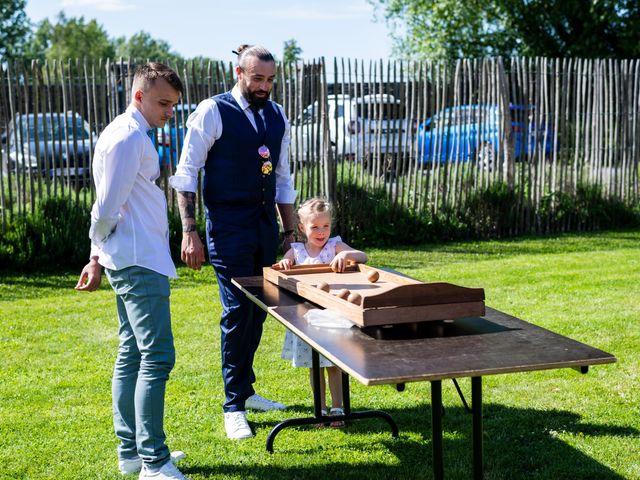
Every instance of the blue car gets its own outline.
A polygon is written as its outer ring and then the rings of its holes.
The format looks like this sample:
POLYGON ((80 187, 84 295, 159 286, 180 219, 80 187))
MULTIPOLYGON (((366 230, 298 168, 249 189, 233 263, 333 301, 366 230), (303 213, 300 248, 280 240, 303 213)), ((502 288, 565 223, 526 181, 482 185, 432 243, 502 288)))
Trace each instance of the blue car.
MULTIPOLYGON (((418 129, 418 144, 420 161, 424 164, 441 163, 456 161, 461 162, 475 161, 480 166, 491 168, 503 148, 502 127, 503 118, 498 105, 467 104, 443 109, 420 125, 418 129)), ((537 123, 535 105, 516 105, 510 104, 511 127, 515 148, 514 152, 516 160, 523 160, 533 155, 539 149, 544 149, 545 153, 551 153, 553 146, 553 137, 550 123, 537 123)))
POLYGON ((163 129, 157 129, 156 136, 156 140, 160 165, 161 169, 170 165, 175 168, 179 159, 183 144, 184 136, 186 132, 186 122, 189 116, 196 108, 198 104, 178 104, 175 108, 175 114, 173 118, 166 123, 163 129))

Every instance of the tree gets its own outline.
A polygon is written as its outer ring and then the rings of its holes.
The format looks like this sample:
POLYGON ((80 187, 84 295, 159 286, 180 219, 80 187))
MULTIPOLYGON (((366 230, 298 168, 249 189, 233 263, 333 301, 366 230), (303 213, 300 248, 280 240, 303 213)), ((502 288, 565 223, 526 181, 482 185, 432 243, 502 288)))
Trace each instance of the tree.
POLYGON ((63 59, 88 58, 92 59, 105 58, 113 58, 115 49, 105 30, 94 19, 86 23, 84 17, 74 18, 67 18, 61 11, 57 19, 57 23, 53 24, 47 19, 40 22, 27 47, 27 55, 32 58, 49 59, 63 59))
POLYGON ((30 23, 24 10, 26 4, 26 0, 0 0, 0 59, 5 60, 11 59, 18 56, 22 53, 30 28, 30 23))
POLYGON ((149 33, 142 31, 133 35, 127 40, 123 37, 116 39, 115 46, 116 56, 142 60, 162 61, 161 62, 174 64, 183 59, 180 55, 172 51, 169 43, 163 40, 157 40, 151 37, 149 33))
POLYGON ((393 32, 395 55, 401 57, 447 58, 524 55, 529 56, 607 58, 631 58, 640 55, 640 2, 632 0, 470 0, 463 2, 456 0, 369 0, 377 9, 381 9, 393 32))
POLYGON ((303 51, 301 47, 297 43, 296 39, 291 39, 284 42, 283 55, 283 61, 285 64, 292 63, 296 63, 302 59, 301 55, 303 51))

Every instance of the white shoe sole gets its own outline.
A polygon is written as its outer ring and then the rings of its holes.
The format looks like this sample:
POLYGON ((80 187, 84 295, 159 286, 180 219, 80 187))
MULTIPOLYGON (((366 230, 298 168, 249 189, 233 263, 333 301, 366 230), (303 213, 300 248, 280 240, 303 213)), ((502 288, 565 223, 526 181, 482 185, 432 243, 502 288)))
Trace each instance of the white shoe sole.
MULTIPOLYGON (((121 475, 130 475, 137 474, 141 471, 142 467, 142 460, 138 457, 137 461, 133 460, 129 460, 126 465, 119 465, 118 470, 121 475)), ((186 458, 186 454, 181 451, 171 451, 170 456, 171 460, 174 464, 186 458)))

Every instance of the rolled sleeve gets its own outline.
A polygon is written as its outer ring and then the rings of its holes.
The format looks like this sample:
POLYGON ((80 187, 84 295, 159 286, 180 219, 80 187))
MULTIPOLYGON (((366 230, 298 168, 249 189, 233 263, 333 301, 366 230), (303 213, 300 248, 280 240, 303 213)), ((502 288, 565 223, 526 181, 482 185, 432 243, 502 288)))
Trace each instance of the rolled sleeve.
POLYGON ((293 180, 291 176, 289 162, 290 129, 290 125, 282 107, 278 105, 279 110, 285 123, 285 131, 281 143, 280 153, 277 166, 275 171, 276 175, 276 189, 275 202, 281 204, 293 204, 297 197, 297 192, 293 186, 293 180))

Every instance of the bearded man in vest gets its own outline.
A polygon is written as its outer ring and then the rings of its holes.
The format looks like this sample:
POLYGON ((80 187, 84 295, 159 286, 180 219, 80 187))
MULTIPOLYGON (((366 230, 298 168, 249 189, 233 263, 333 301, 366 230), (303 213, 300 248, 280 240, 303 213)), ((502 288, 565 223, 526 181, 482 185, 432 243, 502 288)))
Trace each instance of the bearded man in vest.
POLYGON ((178 201, 183 230, 181 257, 188 267, 198 270, 205 261, 204 247, 196 230, 195 207, 199 171, 203 169, 203 185, 202 192, 206 215, 206 244, 210 261, 217 277, 223 311, 220 323, 221 331, 222 374, 225 388, 224 421, 227 436, 232 439, 244 439, 254 436, 246 417, 246 409, 261 410, 285 409, 285 405, 263 398, 254 391, 253 357, 259 344, 266 313, 252 303, 231 281, 234 277, 262 275, 262 267, 275 263, 279 239, 276 210, 284 229, 283 247, 286 251, 293 240, 295 192, 288 164, 289 124, 281 106, 269 100, 276 73, 274 56, 265 47, 244 45, 237 49, 238 59, 236 68, 237 82, 231 91, 203 100, 188 118, 183 150, 175 174, 170 179, 171 186, 178 192, 178 201))

